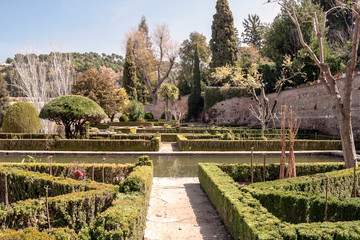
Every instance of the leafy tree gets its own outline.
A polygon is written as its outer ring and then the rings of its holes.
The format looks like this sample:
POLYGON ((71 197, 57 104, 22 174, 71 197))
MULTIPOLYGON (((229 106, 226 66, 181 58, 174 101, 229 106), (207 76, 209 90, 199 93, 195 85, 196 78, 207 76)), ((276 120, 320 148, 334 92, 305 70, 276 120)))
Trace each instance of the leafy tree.
POLYGON ((259 16, 255 14, 253 15, 249 14, 246 20, 245 18, 243 22, 244 31, 242 34, 242 42, 248 44, 252 44, 260 48, 262 38, 262 34, 263 26, 261 23, 259 16))
POLYGON ((125 112, 128 117, 130 121, 137 121, 142 118, 144 110, 143 104, 135 100, 132 100, 128 105, 125 112))
POLYGON ((132 45, 131 38, 129 38, 127 42, 126 54, 124 67, 122 85, 125 89, 130 98, 130 99, 137 100, 137 91, 136 87, 137 83, 136 84, 137 78, 135 60, 135 58, 132 45))
POLYGON ((159 93, 161 97, 161 98, 165 103, 165 121, 170 121, 171 119, 171 112, 169 108, 169 103, 173 103, 177 100, 179 93, 178 88, 175 86, 171 84, 166 83, 161 86, 159 93))
POLYGON ((109 74, 105 74, 106 68, 102 68, 102 72, 100 73, 95 69, 91 69, 83 73, 77 78, 73 87, 73 93, 77 95, 81 95, 89 98, 93 100, 102 107, 109 118, 113 121, 115 114, 121 112, 125 107, 128 102, 128 97, 125 90, 115 87, 116 82, 114 78, 109 74))
POLYGON ((82 96, 70 95, 66 95, 50 100, 43 108, 40 113, 40 118, 49 120, 54 121, 58 124, 63 124, 65 128, 65 134, 68 139, 76 138, 80 137, 84 126, 86 122, 98 122, 107 116, 106 115, 103 109, 94 101, 88 98, 82 96))
POLYGON ((210 41, 210 46, 212 54, 212 59, 210 65, 211 68, 215 68, 225 66, 235 66, 237 59, 237 54, 238 50, 237 39, 235 32, 234 22, 232 14, 227 0, 218 0, 216 6, 216 13, 213 17, 212 30, 212 38, 210 41))
MULTIPOLYGON (((204 35, 197 32, 191 32, 188 40, 184 40, 182 44, 179 52, 180 58, 180 70, 177 77, 179 92, 181 96, 185 95, 190 94, 191 88, 191 84, 193 77, 193 70, 195 59, 195 48, 198 47, 199 63, 200 70, 203 76, 207 74, 206 73, 210 57, 210 49, 207 43, 206 37, 204 35)), ((203 84, 207 84, 204 81, 203 84)))
POLYGON ((9 93, 7 89, 7 84, 5 80, 4 80, 2 75, 0 72, 0 126, 1 126, 3 122, 3 118, 4 118, 6 112, 10 106, 9 93))
POLYGON ((188 101, 188 114, 187 118, 190 119, 193 117, 196 117, 202 107, 201 105, 202 101, 201 96, 201 85, 200 66, 200 62, 199 57, 198 50, 196 47, 195 52, 195 59, 193 71, 193 82, 190 95, 188 101))
POLYGON ((38 112, 35 107, 31 103, 25 102, 18 102, 10 107, 8 111, 7 111, 3 120, 2 129, 2 133, 31 133, 35 134, 40 132, 41 128, 41 124, 38 112))

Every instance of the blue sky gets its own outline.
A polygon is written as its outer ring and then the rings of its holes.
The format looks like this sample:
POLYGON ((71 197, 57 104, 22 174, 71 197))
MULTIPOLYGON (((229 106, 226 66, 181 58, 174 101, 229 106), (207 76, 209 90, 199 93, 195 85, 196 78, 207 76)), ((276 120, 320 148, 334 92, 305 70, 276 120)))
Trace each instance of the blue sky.
MULTIPOLYGON (((82 52, 115 53, 123 55, 124 50, 122 46, 125 33, 132 27, 138 24, 142 15, 146 16, 150 28, 158 23, 167 23, 170 28, 173 38, 180 43, 187 38, 192 31, 197 31, 206 35, 209 41, 211 33, 212 16, 215 12, 216 0, 83 0, 0 0, 1 14, 0 55, 0 61, 4 61, 8 57, 13 57, 15 53, 24 52, 27 44, 31 44, 36 53, 49 53, 50 45, 55 42, 64 51, 82 52)), ((242 21, 249 14, 258 14, 262 22, 271 22, 279 12, 279 7, 275 4, 264 4, 265 0, 250 1, 246 0, 229 0, 230 7, 233 13, 236 27, 242 32, 242 21)))

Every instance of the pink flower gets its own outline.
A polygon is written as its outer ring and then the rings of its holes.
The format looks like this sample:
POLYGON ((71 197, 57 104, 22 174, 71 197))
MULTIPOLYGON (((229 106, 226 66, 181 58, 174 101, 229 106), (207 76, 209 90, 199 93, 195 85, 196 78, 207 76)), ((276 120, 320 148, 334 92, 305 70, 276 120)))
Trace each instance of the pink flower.
POLYGON ((78 170, 75 171, 75 175, 78 179, 79 178, 83 177, 83 172, 78 170))

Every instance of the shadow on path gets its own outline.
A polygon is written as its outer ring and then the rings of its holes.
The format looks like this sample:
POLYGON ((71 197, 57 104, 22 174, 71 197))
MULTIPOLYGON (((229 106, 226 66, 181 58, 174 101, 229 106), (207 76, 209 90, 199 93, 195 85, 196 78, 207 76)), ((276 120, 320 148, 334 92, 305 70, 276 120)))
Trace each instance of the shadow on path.
POLYGON ((190 201, 191 206, 195 214, 197 223, 200 228, 200 232, 204 240, 213 240, 217 239, 222 240, 231 240, 233 239, 230 235, 225 226, 222 222, 220 217, 201 187, 199 183, 190 183, 188 184, 184 184, 186 193, 190 201))

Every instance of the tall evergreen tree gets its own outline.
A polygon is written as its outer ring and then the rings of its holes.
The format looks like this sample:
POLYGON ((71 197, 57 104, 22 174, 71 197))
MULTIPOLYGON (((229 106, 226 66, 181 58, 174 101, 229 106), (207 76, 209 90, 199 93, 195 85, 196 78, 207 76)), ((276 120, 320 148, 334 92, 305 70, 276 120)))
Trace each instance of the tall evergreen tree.
POLYGON ((236 33, 235 35, 234 19, 227 0, 218 0, 216 6, 216 13, 213 17, 212 32, 212 38, 210 42, 210 46, 212 53, 212 59, 210 65, 211 68, 215 68, 224 66, 228 65, 230 66, 234 66, 237 60, 238 47, 236 33))
POLYGON ((135 58, 133 50, 131 38, 129 38, 127 42, 126 54, 124 67, 123 76, 123 81, 122 85, 125 89, 127 93, 131 100, 137 100, 137 87, 136 89, 137 83, 137 74, 135 62, 135 58))
POLYGON ((7 84, 5 80, 4 80, 2 75, 0 72, 0 126, 2 126, 3 119, 4 117, 6 112, 10 106, 9 93, 7 89, 7 84))
POLYGON ((188 114, 187 118, 190 120, 192 117, 196 117, 197 113, 201 110, 202 106, 201 91, 201 82, 200 67, 200 63, 198 49, 196 46, 195 51, 195 58, 193 72, 193 81, 190 95, 188 101, 188 114))
POLYGON ((244 31, 242 34, 242 39, 243 43, 252 44, 260 48, 260 46, 262 38, 263 25, 261 23, 259 16, 255 14, 253 15, 249 14, 246 20, 245 18, 243 22, 244 31))

